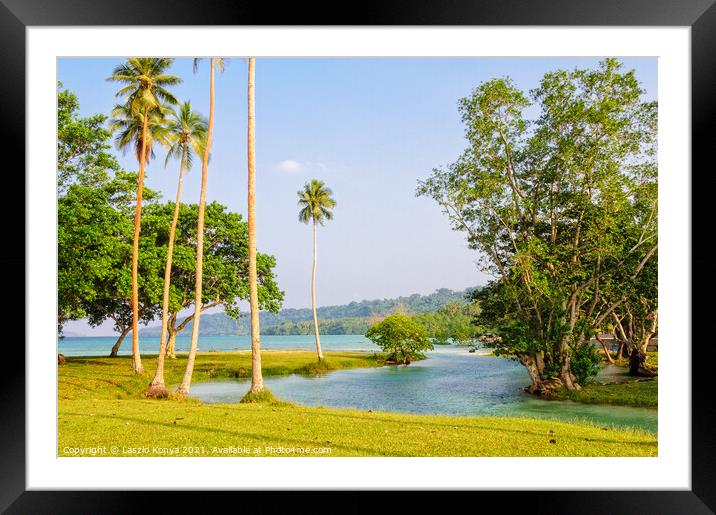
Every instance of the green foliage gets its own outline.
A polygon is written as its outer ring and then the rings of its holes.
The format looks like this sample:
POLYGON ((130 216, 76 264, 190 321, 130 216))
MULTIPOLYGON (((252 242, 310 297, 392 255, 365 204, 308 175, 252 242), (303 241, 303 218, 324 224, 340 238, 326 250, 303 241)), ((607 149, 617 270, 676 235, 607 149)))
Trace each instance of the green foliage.
MULTIPOLYGON (((508 79, 496 79, 483 83, 458 104, 469 146, 452 165, 434 170, 429 178, 419 182, 417 194, 435 199, 449 218, 454 229, 466 232, 468 245, 480 253, 480 267, 497 279, 481 294, 479 322, 500 337, 491 341, 497 354, 542 356, 549 371, 557 364, 569 364, 563 357, 582 348, 597 330, 603 329, 614 315, 638 321, 637 307, 644 313, 640 320, 655 322, 657 219, 657 105, 640 99, 642 92, 633 71, 623 72, 617 59, 604 59, 596 69, 557 70, 546 74, 528 97, 508 79), (538 113, 533 119, 525 118, 529 108, 538 113)), ((564 378, 575 370, 560 370, 564 378)))
POLYGON ((270 390, 265 388, 261 391, 256 393, 249 391, 244 396, 240 401, 240 403, 254 403, 275 404, 279 404, 278 399, 274 396, 270 390))
MULTIPOLYGON (((202 307, 222 305, 229 316, 235 318, 239 316, 238 301, 248 299, 249 292, 248 277, 248 229, 240 214, 229 212, 225 206, 214 202, 207 204, 205 212, 204 271, 202 278, 202 307)), ((172 274, 169 298, 169 311, 176 314, 194 303, 195 268, 195 248, 198 214, 198 205, 181 204, 175 239, 172 274)), ((145 276, 144 282, 154 284, 152 303, 160 304, 163 285, 163 274, 170 228, 175 203, 157 204, 146 206, 144 212, 140 248, 141 259, 152 262, 155 272, 145 276)), ((273 256, 257 252, 258 293, 260 309, 276 312, 280 307, 284 294, 277 285, 273 272, 276 262, 273 256)))
POLYGON ((307 224, 311 221, 315 224, 324 225, 325 220, 332 220, 333 216, 333 210, 336 206, 336 202, 333 198, 331 189, 325 186, 323 181, 312 179, 310 182, 305 184, 303 190, 297 191, 298 199, 298 204, 300 208, 298 217, 300 221, 307 224))
POLYGON ((165 73, 174 61, 170 58, 129 58, 114 69, 111 76, 107 80, 124 84, 117 93, 116 97, 121 97, 127 108, 127 112, 130 117, 136 117, 143 113, 147 113, 159 108, 163 104, 176 104, 177 101, 173 94, 165 88, 182 83, 181 78, 165 73))
POLYGON ((481 334, 480 328, 473 323, 475 314, 480 312, 476 303, 466 304, 452 302, 432 312, 412 314, 413 319, 424 327, 428 337, 433 338, 433 343, 441 345, 449 344, 468 345, 481 334))
MULTIPOLYGON (((97 325, 108 319, 114 320, 117 331, 131 325, 131 256, 134 208, 138 175, 120 169, 115 158, 108 153, 110 133, 102 127, 107 118, 99 115, 89 118, 78 118, 79 104, 75 96, 67 90, 58 92, 58 324, 61 331, 64 321, 86 317, 90 324, 97 325)), ((213 203, 207 206, 203 292, 203 306, 224 305, 227 313, 238 318, 238 300, 248 298, 247 229, 240 215, 228 212, 225 207, 213 203)), ((145 188, 139 263, 139 299, 140 321, 146 324, 157 316, 161 302, 168 236, 174 204, 156 204, 157 193, 145 188)), ((175 315, 192 304, 194 296, 195 247, 198 206, 182 205, 176 237, 169 311, 175 315)), ((183 104, 174 119, 175 130, 157 130, 153 137, 169 143, 186 140, 182 131, 189 125, 192 132, 188 146, 195 151, 202 148, 203 118, 186 110, 189 104, 183 104)), ((262 308, 274 313, 279 309, 283 298, 273 275, 276 259, 272 256, 258 253, 259 301, 262 308)), ((131 141, 141 132, 141 113, 132 119, 128 108, 123 110, 124 128, 131 128, 131 141)), ((160 115, 156 110, 149 117, 160 115)))
POLYGON ((387 352, 403 363, 408 364, 410 360, 420 356, 420 352, 433 349, 433 345, 429 339, 423 327, 410 317, 400 313, 396 313, 387 317, 380 322, 370 327, 365 336, 387 352))
POLYGON ((167 122, 168 141, 169 145, 165 161, 165 166, 174 158, 180 159, 187 170, 192 169, 194 156, 203 156, 205 147, 208 128, 208 121, 204 116, 192 110, 190 100, 180 104, 178 112, 171 110, 167 122))
POLYGON ((94 186, 99 185, 106 181, 111 173, 119 171, 120 167, 115 157, 107 151, 111 148, 109 141, 111 134, 104 126, 107 117, 99 114, 84 118, 79 116, 79 102, 76 96, 68 90, 62 90, 62 84, 58 82, 58 93, 57 97, 58 107, 58 125, 57 170, 58 192, 61 196, 71 184, 78 183, 88 186, 94 186))
MULTIPOLYGON (((401 309, 416 315, 438 310, 443 306, 452 303, 462 304, 474 289, 470 288, 463 291, 454 291, 443 287, 428 295, 415 294, 408 296, 386 299, 355 301, 344 305, 326 306, 317 308, 320 334, 364 334, 376 319, 401 309)), ((275 312, 261 311, 260 318, 262 334, 271 335, 308 335, 313 333, 311 308, 303 309, 288 308, 275 312)), ((244 323, 242 318, 235 320, 222 313, 203 315, 200 329, 201 335, 214 336, 248 334, 248 324, 244 323)), ((474 302, 463 308, 464 313, 473 314, 480 310, 474 302)), ((159 332, 159 327, 151 327, 142 331, 142 334, 157 336, 159 332)), ((436 337, 430 328, 426 327, 429 337, 436 337)))
MULTIPOLYGON (((145 114, 141 112, 133 115, 129 104, 116 105, 112 112, 112 118, 110 122, 110 130, 115 136, 115 146, 124 153, 132 147, 138 163, 141 159, 142 145, 144 141, 143 135, 145 114)), ((146 133, 145 165, 156 156, 154 150, 157 144, 166 147, 170 147, 170 133, 168 127, 168 121, 166 117, 172 112, 170 108, 160 104, 146 115, 147 122, 146 133)))
POLYGON ((590 344, 586 344, 578 347, 573 351, 571 369, 580 385, 586 385, 595 376, 596 376, 601 368, 601 356, 596 347, 590 344))

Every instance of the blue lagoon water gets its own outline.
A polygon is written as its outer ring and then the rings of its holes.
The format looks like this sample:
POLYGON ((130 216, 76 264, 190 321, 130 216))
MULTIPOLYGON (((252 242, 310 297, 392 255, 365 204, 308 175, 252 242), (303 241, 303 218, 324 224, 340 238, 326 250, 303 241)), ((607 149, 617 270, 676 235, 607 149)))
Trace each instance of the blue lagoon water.
MULTIPOLYGON (((341 370, 315 376, 264 377, 265 384, 280 399, 303 405, 410 413, 468 416, 519 416, 556 419, 566 421, 584 421, 604 426, 633 427, 657 433, 657 409, 583 404, 566 401, 552 401, 537 399, 523 392, 522 388, 530 382, 524 366, 508 359, 469 353, 465 347, 437 346, 428 359, 405 366, 341 370)), ((191 394, 207 403, 237 403, 248 390, 248 379, 196 383, 191 386, 191 394)), ((116 339, 112 337, 77 338, 68 337, 58 341, 58 352, 68 356, 107 356, 116 339)), ((362 335, 322 335, 321 340, 324 351, 354 351, 375 352, 380 349, 362 335)), ((261 336, 262 348, 282 350, 315 350, 314 336, 303 336, 261 336)), ((249 336, 223 336, 219 337, 200 337, 199 351, 250 350, 249 336)), ((141 337, 140 344, 141 353, 157 354, 159 338, 141 337)), ((177 337, 177 352, 188 351, 189 336, 177 337)), ((123 342, 120 355, 130 355, 131 338, 123 342)), ((613 381, 613 370, 603 370, 613 381)))
MULTIPOLYGON (((317 376, 264 377, 265 384, 278 398, 301 405, 411 413, 465 416, 521 416, 593 423, 608 427, 633 427, 657 433, 657 409, 585 404, 567 401, 541 400, 524 393, 522 388, 529 383, 528 374, 521 364, 507 359, 468 353, 465 348, 449 346, 429 353, 429 359, 408 365, 334 371, 317 376)), ((248 389, 248 379, 197 383, 192 385, 191 394, 207 403, 227 403, 238 402, 248 389)))
MULTIPOLYGON (((58 352, 66 356, 108 356, 112 347, 116 341, 116 337, 66 337, 58 340, 58 352)), ((376 345, 362 335, 321 335, 322 348, 327 351, 366 351, 375 352, 380 350, 376 345)), ((198 344, 199 352, 218 351, 250 350, 251 346, 249 336, 200 336, 198 344)), ((261 335, 261 348, 281 350, 315 350, 315 338, 311 335, 302 335, 280 336, 261 335)), ((148 337, 140 336, 140 354, 157 354, 159 346, 159 337, 148 337)), ((188 352, 190 343, 190 335, 177 336, 176 347, 176 352, 188 352)), ((118 355, 131 355, 131 336, 127 336, 123 342, 118 355)))

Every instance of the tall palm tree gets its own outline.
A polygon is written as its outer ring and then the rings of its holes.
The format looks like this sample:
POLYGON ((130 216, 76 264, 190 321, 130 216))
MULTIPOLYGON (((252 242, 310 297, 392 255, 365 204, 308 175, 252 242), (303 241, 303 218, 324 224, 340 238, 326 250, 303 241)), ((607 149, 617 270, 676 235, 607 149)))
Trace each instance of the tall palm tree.
POLYGON ((164 383, 164 363, 166 351, 169 302, 173 251, 175 235, 179 214, 184 172, 192 167, 194 154, 199 155, 203 157, 207 134, 207 122, 206 118, 192 110, 190 102, 186 101, 180 105, 178 113, 172 110, 166 129, 170 143, 165 162, 165 168, 171 158, 179 158, 180 162, 174 213, 170 228, 164 277, 162 312, 162 321, 160 337, 160 346, 155 375, 149 387, 146 395, 156 397, 165 397, 169 394, 164 383))
POLYGON ((311 288, 312 294, 312 304, 315 340, 319 362, 324 359, 320 344, 320 339, 316 307, 316 279, 317 257, 317 225, 323 225, 328 220, 332 220, 333 216, 332 210, 336 207, 336 202, 332 197, 332 191, 326 187, 323 181, 312 179, 310 182, 305 184, 303 190, 298 191, 298 204, 300 208, 298 217, 300 222, 306 223, 313 222, 313 260, 311 288))
MULTIPOLYGON (((211 147, 214 121, 215 89, 215 67, 223 71, 224 61, 220 58, 211 57, 210 62, 210 110, 202 163, 202 174, 200 196, 198 211, 196 272, 194 310, 192 334, 186 369, 181 383, 176 392, 179 397, 184 397, 188 395, 191 382, 197 349, 202 301, 203 255, 204 227, 204 217, 206 201, 206 190, 208 175, 208 164, 211 147)), ((194 59, 194 72, 198 67, 199 59, 194 59)))
POLYGON ((172 112, 171 108, 161 104, 154 110, 148 113, 147 117, 146 136, 144 136, 144 114, 131 115, 131 107, 127 104, 118 104, 113 108, 110 121, 110 130, 115 136, 115 145, 125 154, 129 149, 133 149, 138 163, 141 163, 142 147, 145 146, 145 167, 155 156, 155 149, 158 144, 164 147, 170 147, 170 134, 167 125, 170 121, 165 117, 172 112))
POLYGON ((248 61, 248 136, 247 140, 248 150, 248 235, 250 307, 252 362, 252 374, 251 393, 260 393, 264 388, 262 374, 262 367, 260 349, 260 337, 256 251, 255 186, 255 60, 252 56, 248 61))
POLYGON ((115 68, 108 80, 124 84, 116 94, 117 97, 123 97, 129 113, 132 117, 142 117, 142 130, 139 143, 139 173, 135 213, 132 261, 132 308, 133 312, 132 331, 132 347, 133 369, 136 374, 143 374, 143 369, 139 352, 138 327, 139 316, 138 297, 138 274, 139 240, 141 225, 141 215, 145 170, 147 159, 148 125, 150 114, 159 109, 161 102, 176 104, 176 97, 165 88, 181 83, 181 78, 166 73, 174 59, 162 58, 130 58, 115 68))

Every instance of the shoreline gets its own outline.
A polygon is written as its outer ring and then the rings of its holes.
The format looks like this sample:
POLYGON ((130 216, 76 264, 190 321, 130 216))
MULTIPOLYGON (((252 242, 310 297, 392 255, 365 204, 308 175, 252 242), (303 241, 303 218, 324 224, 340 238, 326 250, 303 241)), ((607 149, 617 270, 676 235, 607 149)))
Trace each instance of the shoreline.
MULTIPOLYGON (((142 376, 134 376, 127 358, 88 358, 68 357, 66 363, 58 367, 58 456, 86 456, 77 450, 87 447, 141 449, 130 454, 96 454, 100 456, 159 456, 152 448, 179 447, 178 456, 238 456, 213 452, 214 448, 237 447, 312 448, 319 443, 321 448, 330 449, 329 456, 656 456, 658 452, 657 436, 648 432, 526 417, 479 417, 409 414, 378 411, 300 406, 283 402, 248 404, 206 404, 198 400, 148 399, 142 395, 152 377, 149 371, 142 376)), ((195 368, 196 382, 235 377, 250 361, 250 353, 203 353, 195 368)), ((276 376, 306 371, 315 360, 315 351, 274 351, 265 353, 264 374, 276 376)), ((380 366, 380 360, 368 353, 326 352, 326 361, 333 370, 362 367, 380 366)), ((180 378, 186 360, 182 358, 168 362, 166 384, 180 378)))

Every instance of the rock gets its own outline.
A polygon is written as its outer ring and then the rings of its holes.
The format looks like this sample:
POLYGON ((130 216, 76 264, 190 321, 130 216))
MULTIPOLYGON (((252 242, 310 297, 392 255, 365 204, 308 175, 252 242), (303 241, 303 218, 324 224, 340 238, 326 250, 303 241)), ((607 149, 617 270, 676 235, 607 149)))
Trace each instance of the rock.
POLYGON ((63 354, 58 354, 58 365, 62 365, 65 364, 66 360, 63 354))

